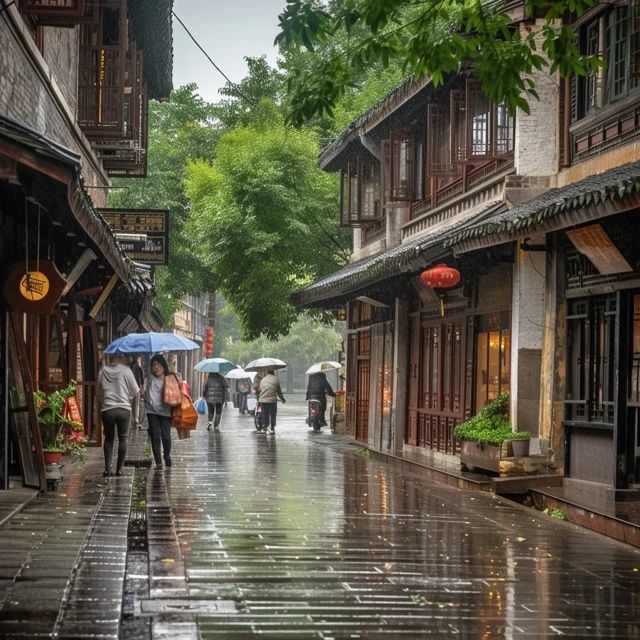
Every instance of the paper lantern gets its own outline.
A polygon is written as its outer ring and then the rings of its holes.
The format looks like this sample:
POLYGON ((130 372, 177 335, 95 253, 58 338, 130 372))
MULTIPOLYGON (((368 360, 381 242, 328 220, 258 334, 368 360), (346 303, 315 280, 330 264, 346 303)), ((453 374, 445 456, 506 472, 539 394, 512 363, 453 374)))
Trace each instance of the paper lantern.
POLYGON ((440 298, 440 306, 441 316, 444 316, 444 293, 446 289, 454 287, 460 282, 461 276, 460 272, 456 269, 445 264, 441 263, 432 268, 421 272, 420 279, 423 284, 429 288, 434 289, 440 298))

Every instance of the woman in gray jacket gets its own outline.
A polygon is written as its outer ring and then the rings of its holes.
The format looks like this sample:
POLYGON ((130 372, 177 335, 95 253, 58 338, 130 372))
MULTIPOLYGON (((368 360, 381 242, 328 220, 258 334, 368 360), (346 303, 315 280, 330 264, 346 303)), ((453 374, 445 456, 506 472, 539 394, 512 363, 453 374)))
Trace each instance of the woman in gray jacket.
POLYGON ((139 387, 132 372, 127 363, 127 355, 116 355, 112 357, 113 362, 104 366, 98 376, 98 399, 104 431, 104 444, 103 448, 105 464, 104 476, 110 476, 112 467, 112 457, 116 431, 118 436, 118 449, 115 475, 122 476, 122 469, 126 456, 128 440, 128 432, 131 415, 131 400, 139 394, 139 387))

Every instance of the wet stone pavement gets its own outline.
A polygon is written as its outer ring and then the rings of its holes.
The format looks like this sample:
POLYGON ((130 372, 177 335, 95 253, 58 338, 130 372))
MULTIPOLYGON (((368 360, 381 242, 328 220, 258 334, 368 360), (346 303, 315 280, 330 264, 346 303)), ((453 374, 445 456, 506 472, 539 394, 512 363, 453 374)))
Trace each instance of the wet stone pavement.
MULTIPOLYGON (((251 418, 239 416, 229 405, 224 410, 221 433, 208 432, 202 423, 188 440, 173 442, 173 468, 161 470, 129 466, 124 477, 102 480, 97 461, 62 484, 59 494, 46 494, 0 529, 0 638, 27 637, 152 639, 333 638, 561 638, 640 638, 640 556, 635 549, 484 493, 470 493, 422 481, 364 456, 360 450, 327 430, 315 436, 304 424, 305 406, 300 401, 280 406, 275 437, 255 432, 251 418)), ((134 434, 129 451, 130 463, 146 458, 143 434, 134 434)))

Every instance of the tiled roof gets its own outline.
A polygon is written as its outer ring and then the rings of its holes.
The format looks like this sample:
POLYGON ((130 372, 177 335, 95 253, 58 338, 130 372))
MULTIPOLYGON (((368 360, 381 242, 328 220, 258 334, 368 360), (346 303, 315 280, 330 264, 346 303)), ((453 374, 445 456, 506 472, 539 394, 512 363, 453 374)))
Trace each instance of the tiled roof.
POLYGON ((353 120, 337 137, 324 147, 319 156, 319 163, 324 169, 333 170, 331 164, 341 152, 352 142, 359 139, 360 130, 370 130, 395 111, 401 105, 422 91, 430 82, 429 78, 424 78, 417 80, 411 77, 393 89, 377 103, 353 120))
MULTIPOLYGON (((495 214, 482 222, 458 231, 447 238, 444 245, 449 247, 463 243, 471 244, 475 240, 485 240, 490 242, 493 237, 500 242, 506 242, 520 235, 527 230, 542 226, 560 216, 582 209, 597 207, 640 192, 640 162, 634 162, 590 176, 567 186, 550 190, 528 201, 509 210, 495 214)), ((567 220, 567 226, 571 225, 571 220, 567 220)))
POLYGON ((322 306, 331 299, 364 291, 367 287, 391 278, 421 270, 430 263, 446 253, 443 242, 454 230, 468 225, 504 209, 505 205, 502 200, 491 200, 463 213, 437 226, 416 238, 378 254, 347 265, 340 270, 293 294, 292 301, 297 306, 322 306))
POLYGON ((168 97, 172 89, 173 49, 172 14, 173 0, 133 0, 129 5, 129 15, 131 22, 131 36, 136 42, 138 47, 143 49, 144 55, 143 71, 147 86, 149 98, 156 99, 168 97))

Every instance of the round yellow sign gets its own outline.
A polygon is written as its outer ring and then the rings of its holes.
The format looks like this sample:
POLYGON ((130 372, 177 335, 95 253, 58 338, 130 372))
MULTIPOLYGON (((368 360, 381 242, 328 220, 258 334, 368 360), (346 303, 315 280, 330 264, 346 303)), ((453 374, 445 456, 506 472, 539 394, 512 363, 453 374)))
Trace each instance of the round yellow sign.
POLYGON ((21 295, 28 300, 33 301, 39 301, 46 297, 49 291, 49 280, 46 275, 38 271, 32 271, 25 274, 21 280, 19 286, 19 290, 21 295))

